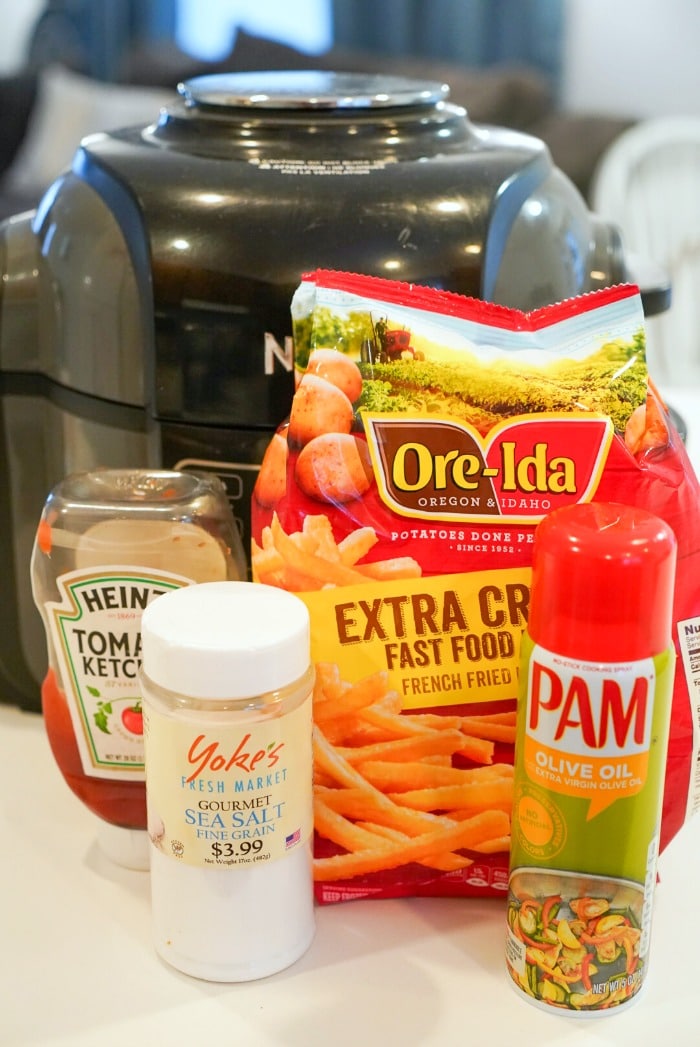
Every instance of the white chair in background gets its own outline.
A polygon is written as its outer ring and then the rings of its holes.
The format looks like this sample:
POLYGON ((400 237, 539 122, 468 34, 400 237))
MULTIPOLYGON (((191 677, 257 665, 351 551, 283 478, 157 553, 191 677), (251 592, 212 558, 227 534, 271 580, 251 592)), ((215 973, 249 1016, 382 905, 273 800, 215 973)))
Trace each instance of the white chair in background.
POLYGON ((647 319, 647 348, 650 373, 657 383, 665 386, 700 387, 700 117, 657 117, 643 121, 626 131, 610 145, 600 161, 592 183, 591 204, 594 211, 617 225, 622 233, 626 250, 631 256, 640 255, 666 270, 671 283, 671 305, 669 311, 647 319))

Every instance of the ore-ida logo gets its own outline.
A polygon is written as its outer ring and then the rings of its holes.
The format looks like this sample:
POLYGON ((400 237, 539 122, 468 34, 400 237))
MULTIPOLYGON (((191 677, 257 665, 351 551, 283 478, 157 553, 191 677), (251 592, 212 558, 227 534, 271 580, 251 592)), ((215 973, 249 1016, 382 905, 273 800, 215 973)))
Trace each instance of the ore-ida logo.
POLYGON ((401 516, 424 519, 492 521, 496 518, 508 518, 511 522, 535 523, 556 507, 592 499, 599 484, 614 433, 609 417, 576 412, 569 415, 548 413, 520 416, 494 426, 485 437, 470 423, 461 423, 453 418, 408 418, 387 414, 362 414, 380 495, 386 506, 401 516))

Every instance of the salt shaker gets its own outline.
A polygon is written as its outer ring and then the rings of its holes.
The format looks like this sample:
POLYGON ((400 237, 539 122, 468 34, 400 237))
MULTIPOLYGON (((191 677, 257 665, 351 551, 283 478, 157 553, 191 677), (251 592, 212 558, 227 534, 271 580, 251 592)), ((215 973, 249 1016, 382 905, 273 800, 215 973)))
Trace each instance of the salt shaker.
POLYGON ((310 663, 309 615, 305 605, 297 596, 270 586, 244 582, 215 582, 170 592, 148 607, 142 617, 143 660, 142 679, 145 719, 146 775, 154 943, 159 956, 184 973, 214 981, 245 981, 269 975, 293 963, 308 948, 314 933, 312 865, 312 669, 310 663))

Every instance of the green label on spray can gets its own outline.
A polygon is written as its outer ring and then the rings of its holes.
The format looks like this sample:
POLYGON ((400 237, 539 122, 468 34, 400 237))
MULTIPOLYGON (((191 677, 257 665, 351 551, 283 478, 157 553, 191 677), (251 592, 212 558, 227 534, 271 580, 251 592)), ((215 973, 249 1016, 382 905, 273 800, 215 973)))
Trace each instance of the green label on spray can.
POLYGON ((674 669, 673 647, 655 657, 627 663, 595 663, 562 657, 534 644, 527 634, 523 639, 520 699, 518 717, 506 960, 512 979, 535 1001, 580 1013, 603 1013, 633 998, 641 987, 646 973, 674 669))

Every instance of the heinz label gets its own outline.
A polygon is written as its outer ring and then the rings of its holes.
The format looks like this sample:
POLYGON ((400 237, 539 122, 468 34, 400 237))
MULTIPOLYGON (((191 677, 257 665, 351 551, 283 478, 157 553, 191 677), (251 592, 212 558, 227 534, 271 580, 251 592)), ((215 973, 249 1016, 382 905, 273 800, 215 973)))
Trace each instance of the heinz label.
POLYGON ((144 778, 143 728, 139 674, 141 662, 141 615, 146 606, 160 594, 190 583, 188 578, 168 572, 107 565, 95 570, 75 570, 59 576, 56 583, 61 600, 47 604, 49 628, 62 683, 65 691, 84 772, 93 777, 129 780, 144 778))

